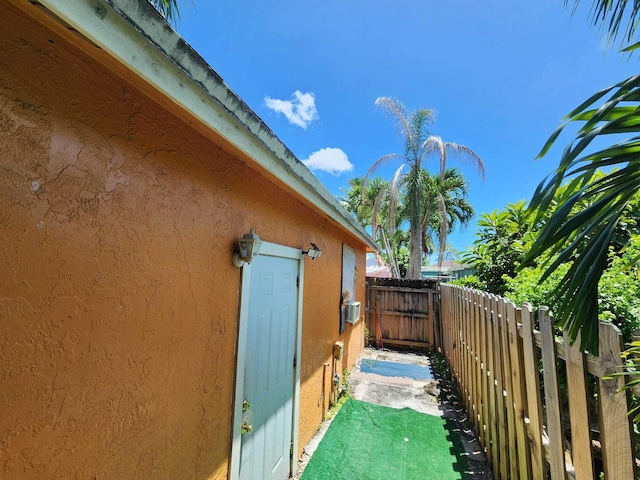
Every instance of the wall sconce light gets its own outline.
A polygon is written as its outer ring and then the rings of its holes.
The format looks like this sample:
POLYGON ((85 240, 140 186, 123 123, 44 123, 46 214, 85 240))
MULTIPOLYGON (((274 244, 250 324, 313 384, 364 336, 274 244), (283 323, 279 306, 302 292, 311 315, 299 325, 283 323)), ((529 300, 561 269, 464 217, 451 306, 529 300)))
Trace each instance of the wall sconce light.
POLYGON ((308 256, 309 257, 313 260, 316 258, 318 258, 322 255, 322 251, 316 244, 312 243, 311 242, 311 247, 306 251, 301 252, 303 253, 303 254, 308 256))
POLYGON ((238 241, 239 251, 233 253, 233 263, 237 268, 242 267, 246 263, 251 263, 252 260, 258 256, 262 243, 262 241, 258 235, 253 232, 253 228, 249 233, 244 234, 238 241))

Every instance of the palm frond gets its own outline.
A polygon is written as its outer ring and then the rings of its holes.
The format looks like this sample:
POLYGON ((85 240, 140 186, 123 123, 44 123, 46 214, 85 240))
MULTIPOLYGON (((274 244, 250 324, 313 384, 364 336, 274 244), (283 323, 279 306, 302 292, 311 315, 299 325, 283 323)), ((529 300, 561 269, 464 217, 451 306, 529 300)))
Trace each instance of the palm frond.
POLYGON ((570 267, 562 279, 556 297, 555 313, 559 324, 566 328, 572 341, 581 330, 581 348, 598 353, 598 283, 603 271, 607 266, 609 249, 616 239, 616 228, 619 220, 634 195, 640 188, 640 109, 640 76, 635 76, 597 93, 570 114, 567 122, 554 132, 543 148, 541 155, 545 154, 556 141, 561 131, 570 123, 584 122, 573 141, 565 148, 556 171, 539 185, 531 202, 531 208, 537 210, 537 220, 545 216, 545 212, 557 199, 564 180, 570 180, 556 210, 547 220, 524 260, 523 266, 532 265, 543 253, 550 259, 541 281, 562 264, 569 263, 570 267), (635 133, 631 138, 592 152, 588 151, 595 141, 610 134, 635 133), (599 108, 592 108, 593 103, 609 95, 599 108), (604 167, 613 169, 604 175, 599 171, 604 167))
POLYGON ((450 142, 447 142, 445 146, 454 153, 456 157, 460 158, 463 162, 475 170, 484 183, 486 175, 484 163, 480 157, 471 149, 465 146, 450 142))
MULTIPOLYGON (((364 202, 364 197, 368 189, 369 179, 370 175, 374 174, 379 168, 392 162, 399 159, 402 160, 405 158, 400 155, 396 154, 387 154, 375 161, 367 171, 362 179, 361 191, 364 202)), ((402 170, 404 167, 404 163, 400 166, 399 170, 402 170)))
POLYGON ((441 176, 443 176, 447 167, 447 152, 452 153, 456 158, 461 159, 464 163, 473 168, 483 181, 485 181, 485 168, 482 160, 471 148, 452 142, 444 142, 439 136, 430 136, 423 144, 423 148, 425 156, 434 153, 438 156, 441 176))
POLYGON ((438 206, 441 222, 440 220, 439 239, 438 267, 442 265, 443 260, 446 247, 446 242, 448 234, 449 226, 447 211, 447 207, 444 195, 440 194, 438 196, 438 206))
POLYGON ((424 151, 424 155, 427 156, 432 153, 435 153, 438 157, 439 161, 440 175, 443 176, 446 169, 447 151, 446 146, 441 137, 432 135, 427 138, 424 142, 422 147, 424 151))
POLYGON ((393 153, 382 156, 376 160, 369 168, 365 174, 363 178, 363 185, 367 184, 369 176, 376 172, 380 168, 393 162, 397 160, 402 160, 404 164, 405 158, 401 155, 393 153))
MULTIPOLYGON (((619 0, 615 1, 609 0, 594 0, 592 6, 591 15, 594 25, 599 26, 607 32, 608 43, 613 43, 621 34, 624 42, 628 43, 632 42, 640 19, 640 0, 619 0)), ((573 10, 575 12, 581 0, 573 0, 574 5, 573 10)), ((569 2, 569 0, 565 0, 565 7, 569 2)))
POLYGON ((180 15, 179 0, 149 0, 152 5, 166 18, 168 22, 174 24, 179 23, 181 19, 180 15))
POLYGON ((403 172, 404 166, 397 169, 392 179, 389 183, 388 190, 389 197, 388 204, 388 210, 387 219, 389 226, 389 231, 396 231, 396 222, 401 186, 403 178, 403 172))
POLYGON ((392 97, 381 96, 376 99, 373 106, 380 108, 392 118, 398 130, 399 135, 404 138, 413 138, 413 133, 409 119, 408 113, 406 107, 398 100, 392 97))

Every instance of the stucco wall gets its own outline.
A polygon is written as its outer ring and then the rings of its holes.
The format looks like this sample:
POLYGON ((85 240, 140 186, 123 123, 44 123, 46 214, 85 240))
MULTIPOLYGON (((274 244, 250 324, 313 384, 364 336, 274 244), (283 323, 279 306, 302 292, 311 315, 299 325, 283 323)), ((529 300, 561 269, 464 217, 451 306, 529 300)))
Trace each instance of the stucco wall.
MULTIPOLYGON (((141 479, 226 478, 232 405, 240 271, 230 265, 235 239, 253 227, 264 240, 300 248, 316 242, 325 252, 319 260, 306 260, 301 383, 300 449, 318 428, 329 393, 331 367, 322 393, 323 364, 331 361, 332 346, 338 335, 342 242, 357 249, 359 272, 364 272, 364 245, 255 171, 188 126, 82 51, 4 3, 0 9, 0 279, 0 479, 62 478, 141 479)), ((363 344, 361 322, 344 333, 345 359, 336 366, 337 371, 352 366, 363 344)), ((358 279, 358 300, 364 300, 364 273, 358 279)))

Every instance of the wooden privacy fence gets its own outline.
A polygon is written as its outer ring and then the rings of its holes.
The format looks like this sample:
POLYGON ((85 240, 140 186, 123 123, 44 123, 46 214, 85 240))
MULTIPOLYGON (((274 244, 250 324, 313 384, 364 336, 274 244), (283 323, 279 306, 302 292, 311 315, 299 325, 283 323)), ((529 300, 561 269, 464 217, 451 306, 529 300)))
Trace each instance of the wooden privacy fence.
POLYGON ((433 349, 435 345, 435 340, 439 335, 436 329, 437 307, 437 288, 438 282, 434 280, 416 280, 373 278, 369 277, 366 284, 367 300, 367 308, 366 323, 370 338, 375 340, 376 346, 390 345, 433 349))
POLYGON ((539 311, 539 330, 534 329, 534 315, 527 303, 520 309, 504 298, 465 288, 443 284, 441 290, 442 347, 465 402, 468 412, 492 466, 495 479, 595 479, 603 472, 606 480, 634 480, 635 461, 630 422, 627 413, 629 407, 627 394, 618 390, 625 382, 621 377, 611 380, 603 378, 615 371, 621 360, 622 339, 616 327, 606 322, 600 323, 600 356, 596 357, 580 351, 578 341, 571 347, 567 338, 557 339, 554 334, 553 320, 545 308, 539 311))

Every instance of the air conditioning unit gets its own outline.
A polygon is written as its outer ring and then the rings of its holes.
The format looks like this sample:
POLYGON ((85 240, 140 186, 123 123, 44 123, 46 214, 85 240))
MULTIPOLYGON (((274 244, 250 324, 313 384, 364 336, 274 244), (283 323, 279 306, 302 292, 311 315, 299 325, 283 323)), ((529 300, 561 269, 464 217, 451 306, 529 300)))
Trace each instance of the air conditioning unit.
POLYGON ((361 303, 359 302, 351 302, 345 305, 345 320, 349 323, 354 324, 360 319, 361 303))

